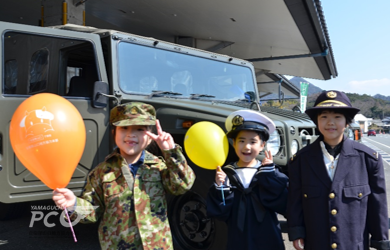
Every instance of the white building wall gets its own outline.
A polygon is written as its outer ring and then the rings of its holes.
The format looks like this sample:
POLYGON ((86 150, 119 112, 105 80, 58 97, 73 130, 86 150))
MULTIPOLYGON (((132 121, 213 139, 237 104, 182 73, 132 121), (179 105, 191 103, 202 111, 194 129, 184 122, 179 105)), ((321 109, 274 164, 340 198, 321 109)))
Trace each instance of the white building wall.
POLYGON ((368 118, 361 114, 357 114, 356 116, 355 114, 354 121, 359 124, 360 124, 361 127, 363 131, 363 133, 367 133, 368 129, 368 128, 372 123, 373 118, 372 120, 372 118, 368 118))

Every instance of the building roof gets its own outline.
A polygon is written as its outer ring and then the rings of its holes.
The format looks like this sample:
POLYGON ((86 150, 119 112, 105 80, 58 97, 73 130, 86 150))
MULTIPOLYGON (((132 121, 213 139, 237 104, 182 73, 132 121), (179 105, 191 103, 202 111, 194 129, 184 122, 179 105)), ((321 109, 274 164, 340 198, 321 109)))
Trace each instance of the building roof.
POLYGON ((354 118, 355 121, 371 121, 372 119, 373 118, 368 118, 361 114, 356 114, 354 118))

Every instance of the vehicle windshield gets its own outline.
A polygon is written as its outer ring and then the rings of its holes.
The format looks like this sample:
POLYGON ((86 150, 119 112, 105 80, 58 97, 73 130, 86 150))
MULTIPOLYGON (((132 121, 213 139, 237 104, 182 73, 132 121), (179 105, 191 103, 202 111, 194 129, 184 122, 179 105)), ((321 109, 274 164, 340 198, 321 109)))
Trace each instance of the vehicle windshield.
POLYGON ((176 98, 208 98, 213 100, 228 101, 233 101, 254 98, 255 90, 253 76, 250 68, 233 64, 175 52, 124 42, 119 42, 118 47, 119 69, 119 85, 123 92, 130 94, 141 94, 154 96, 161 92, 169 94, 176 98))

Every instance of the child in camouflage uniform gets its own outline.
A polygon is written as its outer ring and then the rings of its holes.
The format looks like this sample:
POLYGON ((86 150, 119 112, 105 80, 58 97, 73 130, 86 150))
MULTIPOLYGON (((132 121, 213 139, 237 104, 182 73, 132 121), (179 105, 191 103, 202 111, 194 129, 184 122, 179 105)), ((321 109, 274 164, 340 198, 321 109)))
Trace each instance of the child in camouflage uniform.
POLYGON ((71 190, 65 188, 53 190, 53 199, 57 206, 62 208, 67 207, 72 211, 71 220, 77 218, 77 213, 87 215, 80 222, 95 222, 101 219, 98 231, 101 249, 174 249, 167 214, 167 203, 165 197, 165 191, 175 195, 183 194, 191 188, 195 180, 195 175, 193 171, 188 165, 180 147, 174 143, 172 136, 162 130, 158 121, 155 116, 155 109, 150 105, 142 103, 134 102, 117 106, 110 111, 110 122, 114 127, 114 136, 117 147, 106 159, 90 172, 81 198, 75 196, 71 190), (165 160, 157 157, 145 150, 145 149, 153 139, 161 150, 165 160), (158 134, 151 133, 151 128, 155 124, 158 134))

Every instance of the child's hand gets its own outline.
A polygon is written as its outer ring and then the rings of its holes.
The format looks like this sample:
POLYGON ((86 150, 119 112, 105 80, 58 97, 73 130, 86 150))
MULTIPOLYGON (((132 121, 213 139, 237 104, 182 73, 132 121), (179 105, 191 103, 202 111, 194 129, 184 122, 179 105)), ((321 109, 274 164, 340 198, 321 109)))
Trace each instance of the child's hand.
POLYGON ((159 120, 156 120, 156 126, 158 135, 154 135, 156 134, 149 132, 151 131, 146 131, 146 134, 152 139, 156 142, 161 150, 167 150, 172 149, 176 146, 175 145, 173 138, 170 134, 163 131, 160 125, 159 120))
POLYGON ((72 191, 66 188, 56 188, 58 189, 53 190, 53 196, 52 198, 55 203, 57 206, 58 207, 62 209, 69 207, 74 206, 74 205, 76 201, 76 197, 72 191))
POLYGON ((216 170, 216 174, 215 179, 216 184, 220 186, 221 185, 225 182, 226 177, 226 173, 223 171, 222 170, 220 166, 218 166, 216 170))
POLYGON ((266 151, 268 150, 265 150, 265 157, 262 161, 262 165, 266 165, 274 163, 273 162, 273 157, 270 150, 266 151))
POLYGON ((293 245, 296 250, 304 250, 304 243, 303 239, 299 238, 301 239, 298 239, 293 241, 293 245))

